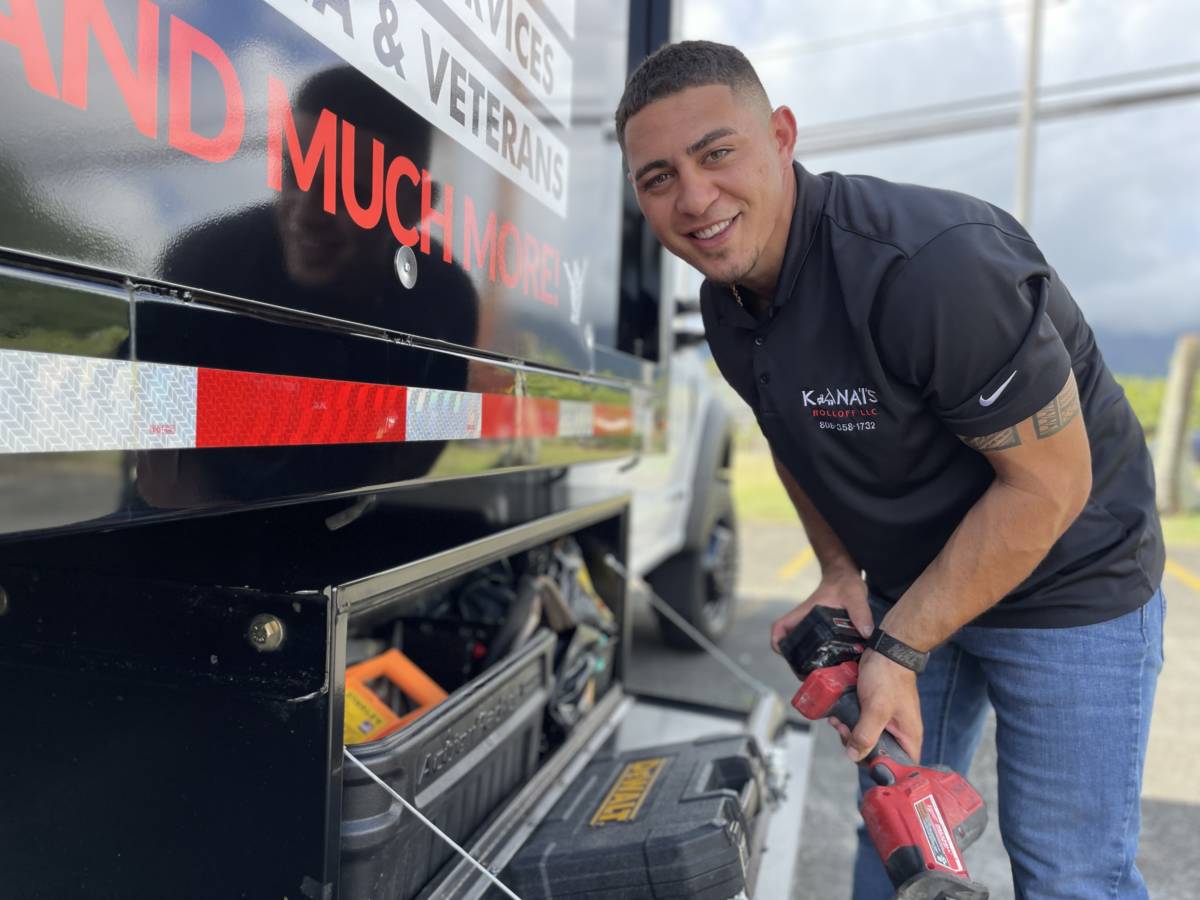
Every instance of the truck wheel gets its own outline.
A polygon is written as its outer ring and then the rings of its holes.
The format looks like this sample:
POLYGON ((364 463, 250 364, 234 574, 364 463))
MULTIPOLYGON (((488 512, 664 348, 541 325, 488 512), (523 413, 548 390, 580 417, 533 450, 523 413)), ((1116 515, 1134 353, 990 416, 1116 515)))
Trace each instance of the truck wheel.
MULTIPOLYGON (((734 619, 738 558, 737 528, 733 511, 730 507, 719 516, 710 528, 705 546, 701 549, 686 549, 666 561, 647 577, 650 586, 682 617, 711 641, 718 641, 730 628, 734 619)), ((661 614, 656 612, 662 641, 668 646, 682 650, 699 651, 700 647, 692 637, 661 614)))

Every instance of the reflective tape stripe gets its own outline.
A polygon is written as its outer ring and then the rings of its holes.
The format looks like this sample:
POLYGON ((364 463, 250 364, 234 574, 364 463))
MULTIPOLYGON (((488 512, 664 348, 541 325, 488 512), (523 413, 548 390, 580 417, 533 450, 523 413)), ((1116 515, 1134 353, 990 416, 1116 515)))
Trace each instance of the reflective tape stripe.
POLYGON ((407 439, 412 441, 435 440, 474 439, 481 437, 482 394, 422 388, 410 388, 407 422, 407 439))
POLYGON ((133 450, 192 446, 194 441, 195 369, 22 351, 0 350, 0 453, 133 450))
POLYGON ((563 402, 547 398, 525 397, 489 394, 483 396, 483 426, 482 437, 502 439, 558 436, 560 416, 559 408, 563 402))
POLYGON ((585 437, 594 435, 594 421, 593 404, 579 401, 559 401, 558 427, 557 436, 562 437, 585 437))
POLYGON ((620 406, 613 404, 594 404, 594 436, 618 436, 633 434, 633 420, 629 406, 620 406))
POLYGON ((196 447, 196 402, 198 386, 198 370, 190 367, 148 363, 131 363, 135 376, 133 400, 135 411, 135 425, 134 442, 130 449, 164 449, 196 447))
POLYGON ((195 447, 273 446, 404 441, 406 425, 406 393, 403 387, 200 368, 198 375, 195 447))
POLYGON ((467 392, 114 360, 0 349, 0 453, 17 453, 310 445, 411 441, 610 436, 633 434, 634 422, 630 406, 467 392))

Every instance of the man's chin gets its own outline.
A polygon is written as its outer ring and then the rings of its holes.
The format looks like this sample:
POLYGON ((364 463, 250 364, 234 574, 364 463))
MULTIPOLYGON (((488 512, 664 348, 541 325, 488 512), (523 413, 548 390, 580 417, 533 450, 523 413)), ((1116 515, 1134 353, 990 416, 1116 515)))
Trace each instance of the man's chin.
POLYGON ((285 265, 285 269, 292 282, 299 287, 307 289, 316 289, 328 287, 336 280, 339 273, 338 267, 334 265, 314 264, 310 261, 298 260, 288 260, 285 265))
POLYGON ((698 270, 706 279, 712 282, 728 284, 739 281, 743 278, 747 271, 746 267, 731 263, 717 264, 704 260, 690 262, 692 266, 698 270))

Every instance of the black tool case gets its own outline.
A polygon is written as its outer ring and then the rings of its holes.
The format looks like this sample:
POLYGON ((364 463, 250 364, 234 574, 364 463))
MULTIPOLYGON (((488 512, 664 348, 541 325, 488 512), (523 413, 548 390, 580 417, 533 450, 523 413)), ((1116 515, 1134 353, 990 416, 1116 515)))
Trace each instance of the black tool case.
MULTIPOLYGON (((510 657, 493 667, 407 727, 380 740, 350 747, 356 757, 454 840, 463 843, 507 797, 536 772, 542 735, 543 713, 551 692, 555 635, 543 629, 510 657)), ((344 900, 390 900, 415 896, 454 851, 351 762, 343 771, 342 861, 340 895, 344 900)))
POLYGON ((618 753, 602 754, 590 762, 504 872, 503 881, 525 900, 646 900, 650 898, 693 898, 697 900, 729 900, 746 889, 749 852, 764 794, 764 764, 754 739, 741 734, 618 753))

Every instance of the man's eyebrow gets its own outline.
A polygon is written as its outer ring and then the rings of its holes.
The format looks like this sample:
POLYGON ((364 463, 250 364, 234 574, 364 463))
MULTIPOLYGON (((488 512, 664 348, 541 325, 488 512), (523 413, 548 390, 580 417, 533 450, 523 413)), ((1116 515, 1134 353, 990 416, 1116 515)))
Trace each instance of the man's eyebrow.
POLYGON ((727 127, 723 127, 711 131, 686 148, 685 153, 689 156, 705 147, 709 144, 721 138, 736 134, 735 128, 727 127))
MULTIPOLYGON (((685 154, 690 156, 715 141, 721 138, 736 134, 736 130, 731 127, 722 127, 709 132, 685 149, 685 154)), ((633 180, 637 181, 650 171, 657 168, 669 168, 669 163, 663 159, 658 159, 641 166, 633 176, 633 180)))
POLYGON ((638 181, 646 174, 650 171, 657 168, 669 168, 669 163, 663 159, 659 159, 650 162, 640 167, 634 175, 633 180, 638 181))

